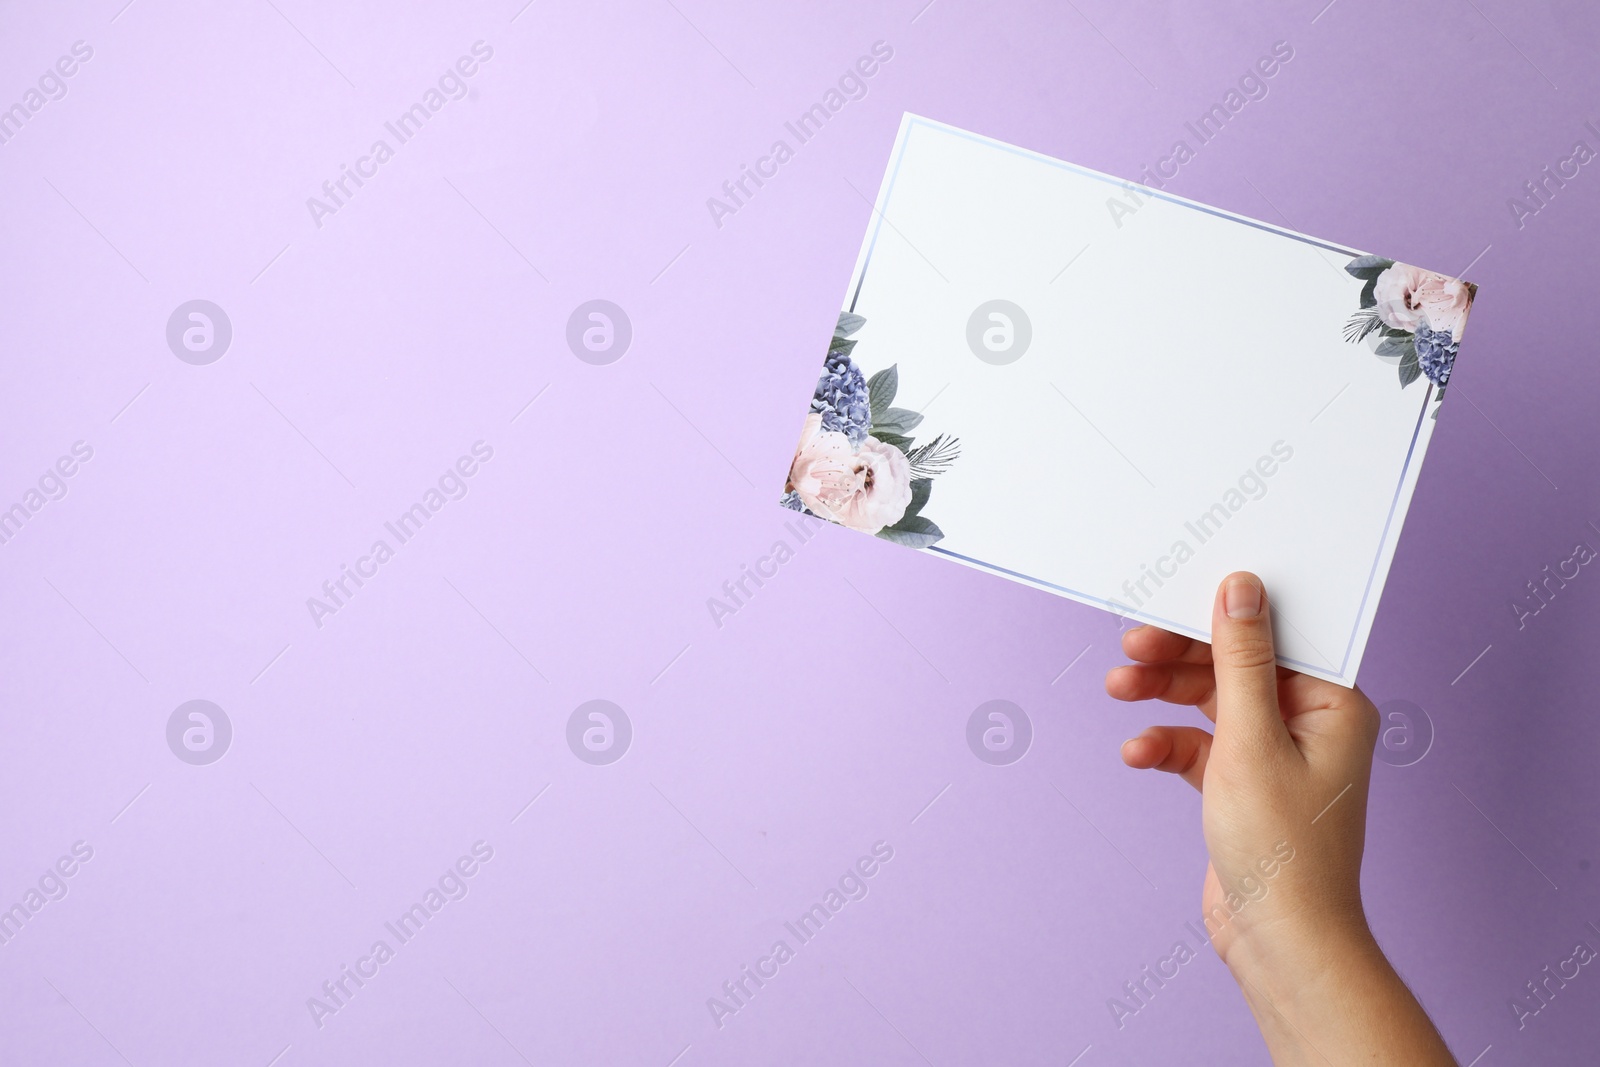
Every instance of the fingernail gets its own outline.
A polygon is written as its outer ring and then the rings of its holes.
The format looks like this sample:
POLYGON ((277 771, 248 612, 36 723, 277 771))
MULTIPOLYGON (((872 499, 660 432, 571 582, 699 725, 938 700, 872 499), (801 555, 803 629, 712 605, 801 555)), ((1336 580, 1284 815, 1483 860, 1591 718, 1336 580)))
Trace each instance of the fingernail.
POLYGON ((1230 618, 1243 620, 1256 617, 1260 613, 1262 600, 1260 588, 1254 583, 1245 579, 1234 579, 1229 582, 1225 590, 1224 599, 1225 611, 1230 618))

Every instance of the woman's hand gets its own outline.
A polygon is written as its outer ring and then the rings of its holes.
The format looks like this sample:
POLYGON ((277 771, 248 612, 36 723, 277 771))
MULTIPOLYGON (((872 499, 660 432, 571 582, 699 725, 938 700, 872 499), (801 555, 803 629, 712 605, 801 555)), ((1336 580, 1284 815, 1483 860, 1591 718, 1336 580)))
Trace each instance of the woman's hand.
POLYGON ((1122 758, 1130 767, 1175 772, 1202 793, 1202 827, 1210 859, 1202 892, 1205 926, 1216 950, 1242 987, 1277 1063, 1356 1063, 1455 1064, 1441 1038, 1379 950, 1366 921, 1359 890, 1372 754, 1380 719, 1363 693, 1276 666, 1268 597, 1258 577, 1239 571, 1224 580, 1214 601, 1212 645, 1148 626, 1124 634, 1123 650, 1135 662, 1107 673, 1107 694, 1126 702, 1154 699, 1195 706, 1216 725, 1214 733, 1189 725, 1153 726, 1122 745, 1122 758))

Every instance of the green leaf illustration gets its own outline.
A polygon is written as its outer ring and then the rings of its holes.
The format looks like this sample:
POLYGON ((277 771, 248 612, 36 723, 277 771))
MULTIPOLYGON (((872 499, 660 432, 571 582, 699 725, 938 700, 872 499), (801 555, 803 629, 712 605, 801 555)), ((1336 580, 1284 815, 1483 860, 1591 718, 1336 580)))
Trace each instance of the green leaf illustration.
POLYGON ((835 337, 848 337, 857 331, 867 321, 862 316, 847 312, 840 312, 835 331, 835 337))
POLYGON ((1422 373, 1418 359, 1413 346, 1412 350, 1402 358, 1398 368, 1399 377, 1402 387, 1407 386, 1420 377, 1422 373))
POLYGON ((906 434, 915 429, 923 420, 923 416, 908 409, 889 407, 880 415, 874 412, 872 431, 875 436, 880 428, 894 434, 906 434))
POLYGON ((1399 357, 1403 362, 1408 358, 1414 362, 1416 360, 1415 339, 1413 335, 1406 334, 1399 337, 1387 336, 1381 341, 1376 350, 1376 355, 1385 358, 1399 357))
POLYGON ((1360 307, 1364 309, 1376 307, 1375 289, 1376 281, 1376 276, 1368 278, 1360 294, 1360 307))
POLYGON ((1351 261, 1344 269, 1353 276, 1365 280, 1375 278, 1384 271, 1395 264, 1394 260, 1381 257, 1368 255, 1359 257, 1351 261))
POLYGON ((895 543, 918 549, 927 547, 942 539, 943 535, 942 530, 929 520, 919 515, 908 515, 900 520, 895 526, 880 530, 877 536, 895 543))
POLYGON ((879 432, 875 430, 872 435, 882 443, 891 445, 909 456, 914 444, 914 439, 910 437, 885 431, 879 432))
POLYGON ((918 515, 926 505, 931 494, 932 478, 918 478, 911 481, 910 486, 912 493, 911 500, 905 513, 906 517, 918 515))
POLYGON ((897 365, 893 365, 872 375, 868 382, 870 408, 874 421, 889 408, 898 390, 898 378, 897 365))

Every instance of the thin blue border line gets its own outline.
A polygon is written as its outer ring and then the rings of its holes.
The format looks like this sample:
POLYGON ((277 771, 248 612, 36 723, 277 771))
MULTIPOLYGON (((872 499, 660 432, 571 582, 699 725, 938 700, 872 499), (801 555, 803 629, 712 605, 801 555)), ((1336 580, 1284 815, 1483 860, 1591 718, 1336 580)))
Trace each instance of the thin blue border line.
MULTIPOLYGON (((859 298, 861 290, 885 216, 874 203, 872 209, 876 218, 872 236, 850 304, 849 311, 853 313, 859 298)), ((902 141, 891 172, 888 179, 888 188, 883 197, 885 208, 892 193, 909 140, 910 127, 907 127, 907 137, 902 141)), ((913 119, 913 125, 920 120, 913 119)))
MULTIPOLYGON (((1133 183, 985 137, 932 122, 912 115, 887 182, 882 212, 873 204, 876 223, 849 308, 854 313, 913 130, 922 127, 956 136, 992 148, 996 148, 1120 188, 1133 183)), ((1430 382, 1416 424, 1358 612, 1338 675, 1344 679, 1353 647, 1389 535, 1433 390, 1430 382)), ((1311 238, 1262 222, 1241 217, 1139 185, 1140 189, 1154 198, 1356 258, 1361 253, 1311 238)), ((1116 610, 1109 601, 936 546, 928 546, 932 551, 1101 605, 1125 617, 1131 613, 1116 610)), ((1210 635, 1167 619, 1141 613, 1135 616, 1201 637, 1210 635)), ((1280 656, 1282 662, 1315 670, 1328 669, 1280 656)))
POLYGON ((929 121, 914 115, 908 130, 920 126, 943 132, 1057 167, 1120 188, 1135 186, 1152 198, 1159 199, 1230 221, 1247 225, 1352 257, 1359 257, 1362 253, 1286 230, 1276 226, 1170 195, 1145 185, 1081 167, 1046 155, 929 121))
POLYGON ((1357 627, 1352 632, 1340 671, 1341 677, 1348 663, 1355 638, 1360 626, 1360 620, 1364 615, 1366 603, 1370 597, 1373 582, 1386 545, 1401 493, 1404 488, 1409 467, 1434 388, 1430 381, 1406 457, 1380 542, 1358 612, 1357 627))
MULTIPOLYGON (((1091 595, 952 551, 934 546, 928 546, 927 551, 934 552, 1070 595, 1081 600, 1100 605, 1122 617, 1134 617, 1161 625, 1170 629, 1188 633, 1204 640, 1209 640, 1211 635, 1205 632, 1174 621, 1143 612, 1124 610, 1128 606, 1091 595)), ((1319 671, 1328 670, 1331 665, 1321 666, 1279 656, 1282 662, 1319 671)))

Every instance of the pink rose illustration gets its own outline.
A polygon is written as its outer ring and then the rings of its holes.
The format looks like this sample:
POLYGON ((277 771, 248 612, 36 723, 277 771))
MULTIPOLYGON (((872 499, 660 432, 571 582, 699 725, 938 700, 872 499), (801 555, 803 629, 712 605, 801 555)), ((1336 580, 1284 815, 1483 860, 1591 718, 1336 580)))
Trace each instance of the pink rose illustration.
POLYGON ((1431 330, 1449 332, 1454 341, 1460 342, 1472 298, 1471 291, 1467 283, 1432 273, 1413 297, 1431 330))
POLYGON ((1470 287, 1464 282, 1408 265, 1396 263, 1378 276, 1374 289, 1377 313, 1384 323, 1394 329, 1413 332, 1425 323, 1431 330, 1448 332, 1454 340, 1459 341, 1472 300, 1470 287))
POLYGON ((1413 302, 1415 294, 1423 285, 1428 273, 1418 268, 1397 262, 1377 277, 1374 290, 1377 314, 1388 327, 1412 333, 1422 321, 1422 315, 1413 302))
POLYGON ((911 500, 910 463, 900 450, 868 435, 857 450, 853 450, 845 433, 822 430, 822 416, 816 412, 807 417, 788 481, 806 507, 819 516, 871 535, 901 520, 911 500))

